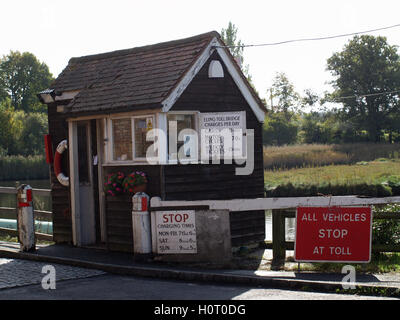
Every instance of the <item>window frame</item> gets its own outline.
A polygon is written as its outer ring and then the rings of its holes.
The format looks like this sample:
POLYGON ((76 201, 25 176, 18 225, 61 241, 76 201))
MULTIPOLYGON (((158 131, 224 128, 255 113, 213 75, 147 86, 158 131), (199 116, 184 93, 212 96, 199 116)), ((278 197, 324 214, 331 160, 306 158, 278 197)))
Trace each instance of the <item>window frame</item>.
POLYGON ((107 118, 106 125, 107 127, 105 131, 108 137, 105 137, 105 142, 107 142, 106 151, 106 161, 105 165, 122 165, 143 164, 147 164, 146 157, 135 157, 135 148, 136 144, 134 131, 135 127, 134 119, 141 118, 147 118, 152 117, 153 129, 156 128, 156 114, 144 114, 142 115, 125 115, 111 116, 107 118), (131 123, 131 133, 132 153, 131 155, 132 159, 126 160, 114 160, 114 145, 113 124, 113 120, 117 120, 119 119, 129 119, 131 123))
MULTIPOLYGON (((198 153, 197 158, 198 156, 197 164, 199 163, 200 157, 200 146, 199 125, 199 117, 200 111, 187 110, 185 111, 170 111, 166 112, 166 125, 167 133, 166 131, 167 147, 167 163, 172 165, 182 163, 191 163, 194 161, 190 159, 172 159, 170 158, 169 137, 169 132, 168 115, 190 115, 194 117, 194 126, 193 130, 197 132, 197 137, 198 153)), ((178 137, 179 136, 179 132, 177 132, 178 137)), ((179 150, 176 151, 179 153, 179 150)))
POLYGON ((155 129, 156 118, 155 115, 139 115, 137 116, 131 116, 131 122, 132 146, 132 158, 134 162, 143 162, 141 161, 147 162, 146 159, 146 157, 137 157, 135 156, 136 152, 136 148, 135 131, 135 119, 145 118, 147 122, 147 118, 151 117, 152 118, 153 128, 151 129, 155 129))

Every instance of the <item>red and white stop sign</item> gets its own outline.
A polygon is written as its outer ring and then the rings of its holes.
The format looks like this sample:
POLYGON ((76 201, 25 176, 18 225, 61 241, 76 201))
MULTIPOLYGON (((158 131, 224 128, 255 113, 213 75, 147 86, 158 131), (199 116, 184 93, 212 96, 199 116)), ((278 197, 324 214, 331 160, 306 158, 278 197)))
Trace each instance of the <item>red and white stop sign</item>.
POLYGON ((343 262, 366 263, 370 261, 371 253, 372 217, 372 211, 370 207, 298 207, 296 214, 295 258, 299 262, 343 262))

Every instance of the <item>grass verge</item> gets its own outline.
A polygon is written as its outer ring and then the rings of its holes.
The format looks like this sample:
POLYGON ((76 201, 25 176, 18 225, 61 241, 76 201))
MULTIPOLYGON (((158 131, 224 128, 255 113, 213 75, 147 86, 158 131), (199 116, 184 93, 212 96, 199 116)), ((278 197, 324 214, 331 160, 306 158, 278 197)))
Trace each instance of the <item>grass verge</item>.
MULTIPOLYGON (((370 263, 361 264, 339 263, 301 263, 301 271, 308 271, 330 273, 341 273, 343 266, 348 265, 352 265, 355 269, 357 273, 400 273, 400 253, 373 253, 370 263)), ((296 265, 292 264, 289 270, 297 271, 297 262, 296 265)), ((289 262, 294 262, 294 260, 288 259, 289 262)))

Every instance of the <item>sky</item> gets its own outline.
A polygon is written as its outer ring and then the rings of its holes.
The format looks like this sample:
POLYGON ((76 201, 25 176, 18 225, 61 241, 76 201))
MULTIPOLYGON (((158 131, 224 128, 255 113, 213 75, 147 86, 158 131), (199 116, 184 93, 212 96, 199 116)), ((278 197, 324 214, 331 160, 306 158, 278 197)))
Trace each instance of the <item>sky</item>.
MULTIPOLYGON (((350 0, 320 1, 308 0, 299 1, 291 0, 270 1, 202 0, 150 0, 144 1, 106 0, 63 0, 1 0, 0 5, 0 56, 8 54, 10 50, 33 53, 39 60, 46 63, 55 77, 63 70, 70 58, 151 44, 188 37, 213 30, 220 32, 231 21, 238 29, 238 38, 245 44, 260 44, 302 38, 322 37, 356 32, 393 25, 400 23, 400 0, 394 0, 350 0)), ((249 65, 249 70, 256 88, 262 98, 268 98, 267 92, 277 72, 284 72, 300 94, 306 89, 310 89, 319 94, 333 89, 328 83, 333 79, 326 69, 326 61, 334 52, 341 51, 352 36, 338 39, 287 44, 270 47, 244 48, 244 63, 249 65)), ((389 44, 400 45, 400 27, 369 34, 386 36, 389 44)))

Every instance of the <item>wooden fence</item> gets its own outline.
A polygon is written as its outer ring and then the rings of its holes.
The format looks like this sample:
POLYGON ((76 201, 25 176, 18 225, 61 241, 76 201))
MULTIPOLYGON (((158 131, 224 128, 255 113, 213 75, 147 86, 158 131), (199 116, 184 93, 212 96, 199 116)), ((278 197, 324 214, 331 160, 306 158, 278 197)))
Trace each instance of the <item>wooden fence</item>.
MULTIPOLYGON (((44 219, 48 221, 52 221, 52 211, 34 210, 34 214, 35 220, 39 220, 44 219)), ((17 187, 0 187, 0 194, 8 194, 15 195, 15 199, 17 196, 17 187)), ((33 188, 31 193, 35 196, 50 196, 51 190, 49 189, 37 189, 33 188)), ((0 233, 12 236, 18 236, 18 232, 16 229, 2 228, 0 226, 0 233)), ((52 241, 54 236, 47 234, 35 232, 36 239, 41 240, 52 241)), ((0 212, 8 212, 15 213, 15 216, 17 216, 17 207, 0 207, 0 212)))

